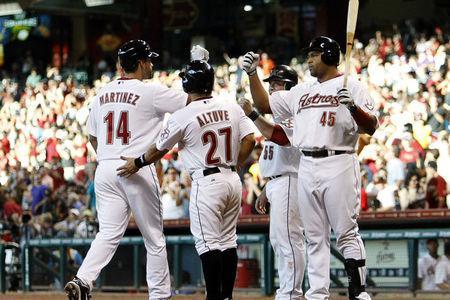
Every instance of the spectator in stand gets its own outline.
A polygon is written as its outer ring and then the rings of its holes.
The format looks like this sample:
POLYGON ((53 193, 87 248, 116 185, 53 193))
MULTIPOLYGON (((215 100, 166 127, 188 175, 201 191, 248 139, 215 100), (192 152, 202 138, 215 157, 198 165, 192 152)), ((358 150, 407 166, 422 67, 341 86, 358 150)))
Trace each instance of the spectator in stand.
POLYGON ((191 177, 187 171, 182 171, 180 177, 181 189, 182 187, 181 193, 181 197, 183 204, 183 208, 184 212, 183 216, 186 218, 189 218, 189 209, 190 193, 192 184, 192 180, 191 177))
POLYGON ((178 170, 173 167, 169 167, 166 171, 166 173, 164 176, 162 187, 165 191, 171 183, 174 182, 178 182, 179 180, 179 174, 178 170))
POLYGON ((73 237, 77 228, 79 221, 79 210, 73 208, 69 210, 69 215, 63 220, 55 224, 54 227, 56 234, 57 237, 62 238, 73 237))
POLYGON ((242 193, 242 206, 241 215, 255 214, 254 213, 255 202, 257 198, 261 193, 261 190, 255 182, 252 175, 249 173, 245 173, 244 176, 244 183, 242 193))
POLYGON ((18 216, 22 216, 22 206, 17 203, 18 197, 17 197, 15 192, 7 192, 5 196, 5 201, 3 205, 3 217, 4 219, 8 219, 13 213, 18 214, 18 216))
POLYGON ((42 213, 43 211, 43 205, 45 204, 46 200, 50 193, 48 186, 42 184, 42 180, 39 175, 35 175, 34 180, 34 184, 31 190, 32 198, 32 209, 33 215, 38 215, 42 213))
POLYGON ((400 151, 399 147, 394 147, 393 152, 393 156, 392 158, 388 160, 386 167, 387 171, 387 181, 388 185, 392 186, 396 186, 399 188, 401 187, 405 179, 405 166, 403 162, 399 159, 400 155, 400 151))
POLYGON ((377 187, 378 191, 376 197, 377 203, 375 207, 377 212, 384 212, 391 211, 396 209, 396 195, 397 187, 387 183, 387 173, 385 169, 380 169, 376 176, 378 179, 378 185, 377 187))
POLYGON ((428 252, 427 254, 419 259, 418 266, 418 287, 425 291, 436 291, 437 287, 435 281, 435 277, 436 267, 439 257, 437 251, 439 245, 437 239, 428 239, 426 243, 428 252))
POLYGON ((440 208, 447 208, 446 198, 447 196, 447 184, 443 177, 440 176, 437 172, 437 163, 434 161, 430 161, 426 169, 426 175, 428 180, 426 190, 425 209, 440 208))
POLYGON ((78 238, 94 238, 98 231, 98 225, 93 214, 89 209, 85 209, 82 214, 83 218, 81 222, 78 225, 76 229, 75 234, 74 236, 78 238))
POLYGON ((413 174, 408 178, 406 179, 405 184, 398 193, 399 197, 400 203, 402 210, 408 209, 416 209, 425 207, 425 189, 420 183, 418 174, 413 174))
POLYGON ((179 219, 185 217, 181 192, 181 184, 177 181, 172 181, 167 187, 167 192, 163 193, 161 199, 163 210, 163 220, 172 219, 179 219))
POLYGON ((436 263, 435 283, 437 287, 441 290, 448 291, 450 291, 450 240, 447 240, 444 245, 444 255, 441 256, 437 264, 436 263))

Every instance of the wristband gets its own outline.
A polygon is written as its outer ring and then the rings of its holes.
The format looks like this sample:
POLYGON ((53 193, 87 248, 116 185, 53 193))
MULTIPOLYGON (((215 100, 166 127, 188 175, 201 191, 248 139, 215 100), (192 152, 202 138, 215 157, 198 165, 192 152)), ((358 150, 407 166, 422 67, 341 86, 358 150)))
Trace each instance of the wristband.
POLYGON ((256 72, 256 68, 252 71, 246 73, 250 76, 251 76, 255 75, 257 71, 256 72))
POLYGON ((149 163, 145 161, 145 152, 144 154, 134 160, 134 162, 135 166, 139 168, 139 169, 147 165, 149 165, 149 163))
POLYGON ((253 110, 248 116, 253 122, 256 121, 256 120, 260 115, 257 111, 253 110))
POLYGON ((354 105, 348 106, 348 108, 351 114, 354 114, 357 110, 358 106, 357 108, 357 105, 353 104, 354 105))

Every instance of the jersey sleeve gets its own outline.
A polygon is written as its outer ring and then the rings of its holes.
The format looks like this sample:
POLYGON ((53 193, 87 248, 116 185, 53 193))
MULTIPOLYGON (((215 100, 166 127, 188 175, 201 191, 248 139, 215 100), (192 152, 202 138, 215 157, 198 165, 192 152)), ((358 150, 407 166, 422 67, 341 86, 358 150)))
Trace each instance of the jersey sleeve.
POLYGON ((370 114, 378 117, 374 107, 375 107, 375 104, 367 88, 362 84, 358 81, 355 81, 353 90, 351 91, 351 95, 357 106, 358 106, 364 111, 370 114))
POLYGON ((290 143, 289 147, 290 146, 293 145, 293 128, 291 123, 286 123, 286 121, 284 121, 279 124, 280 125, 282 129, 285 133, 290 143))
POLYGON ((157 112, 162 115, 166 113, 173 113, 178 110, 186 106, 188 96, 185 92, 171 88, 169 88, 159 83, 155 83, 154 86, 153 93, 154 105, 157 112))
POLYGON ((97 116, 96 118, 97 112, 97 106, 98 100, 96 96, 91 104, 91 105, 89 113, 87 125, 88 133, 90 135, 97 137, 97 116))
POLYGON ((289 91, 281 91, 272 93, 269 97, 269 104, 272 112, 275 118, 283 118, 281 119, 291 118, 295 115, 294 110, 294 101, 289 101, 293 88, 289 91))
POLYGON ((237 105, 236 105, 239 116, 239 139, 241 140, 247 135, 255 133, 255 126, 251 120, 247 117, 242 109, 242 108, 237 105))
POLYGON ((160 151, 163 150, 170 149, 182 139, 182 129, 181 127, 176 120, 175 120, 173 115, 171 115, 168 120, 167 124, 166 125, 162 130, 160 134, 160 136, 156 144, 156 148, 160 151))

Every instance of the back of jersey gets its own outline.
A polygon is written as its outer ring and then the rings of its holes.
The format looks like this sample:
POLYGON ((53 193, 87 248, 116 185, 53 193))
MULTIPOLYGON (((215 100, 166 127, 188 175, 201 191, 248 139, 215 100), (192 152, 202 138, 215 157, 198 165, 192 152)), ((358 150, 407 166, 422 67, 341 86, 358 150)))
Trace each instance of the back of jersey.
POLYGON ((88 125, 89 134, 97 137, 97 160, 120 159, 121 155, 129 157, 137 157, 146 151, 151 144, 155 142, 162 127, 162 121, 166 111, 175 110, 184 107, 187 96, 183 92, 171 91, 166 87, 155 84, 147 84, 135 79, 120 79, 111 82, 99 91, 92 104, 88 125), (172 92, 174 95, 165 95, 172 92), (164 109, 171 106, 173 109, 164 109))
POLYGON ((183 165, 191 172, 201 169, 218 166, 235 166, 237 162, 241 139, 254 132, 253 124, 245 115, 241 108, 235 103, 227 103, 218 99, 210 98, 192 102, 188 106, 172 115, 169 120, 168 129, 168 142, 160 141, 158 145, 169 149, 175 140, 169 136, 176 136, 176 131, 180 131, 179 140, 180 155, 183 160, 183 165))

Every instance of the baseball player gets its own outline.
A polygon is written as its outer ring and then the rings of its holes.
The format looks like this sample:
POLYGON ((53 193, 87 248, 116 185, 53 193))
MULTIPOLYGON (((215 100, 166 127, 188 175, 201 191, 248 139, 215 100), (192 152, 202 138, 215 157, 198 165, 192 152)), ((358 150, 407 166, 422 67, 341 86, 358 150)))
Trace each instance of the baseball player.
POLYGON ((128 162, 118 169, 118 175, 127 178, 142 167, 159 159, 177 143, 180 150, 180 158, 193 179, 190 198, 190 217, 191 231, 195 240, 195 246, 202 262, 208 300, 231 299, 237 268, 237 245, 236 226, 241 204, 242 184, 235 168, 241 166, 255 146, 254 126, 237 104, 220 101, 211 96, 214 82, 214 70, 206 61, 193 61, 187 67, 185 71, 180 74, 184 91, 188 93, 190 102, 187 106, 171 115, 166 126, 162 131, 158 142, 150 147, 148 151, 138 158, 124 158, 128 162))
POLYGON ((65 290, 70 300, 85 300, 90 298, 90 292, 100 272, 111 260, 127 227, 131 211, 143 237, 147 253, 147 280, 149 292, 149 299, 168 299, 171 295, 169 270, 167 260, 165 238, 163 234, 161 203, 159 198, 160 192, 154 164, 142 169, 132 178, 122 178, 116 175, 116 170, 122 163, 120 159, 121 154, 132 156, 142 153, 157 139, 165 113, 172 113, 184 107, 187 101, 187 93, 170 89, 158 83, 145 83, 141 80, 150 78, 152 73, 152 59, 158 57, 157 53, 151 51, 149 44, 142 40, 131 40, 122 45, 118 51, 118 59, 124 76, 111 82, 100 90, 93 101, 88 122, 90 141, 97 153, 98 166, 96 170, 95 181, 99 230, 75 278, 66 284, 65 290))
MULTIPOLYGON (((348 88, 343 88, 343 77, 336 68, 339 63, 340 51, 338 43, 330 38, 322 36, 314 39, 306 50, 308 54, 307 61, 311 75, 318 79, 314 82, 300 84, 294 87, 283 97, 275 93, 270 100, 262 88, 252 93, 254 102, 262 113, 272 113, 283 118, 294 117, 293 146, 301 150, 298 179, 300 214, 305 228, 308 256, 308 271, 310 288, 305 295, 307 299, 329 299, 330 269, 330 229, 333 229, 337 239, 337 247, 345 258, 345 267, 349 281, 349 299, 371 299, 365 291, 365 251, 356 220, 359 212, 360 184, 360 174, 359 165, 355 152, 355 147, 359 133, 373 134, 377 127, 378 122, 373 110, 374 104, 366 88, 356 80, 349 78, 348 88)), ((258 64, 259 56, 252 52, 245 54, 243 67, 250 77, 251 82, 255 80, 255 69, 258 64)), ((279 125, 275 125, 270 140, 282 145, 289 144, 289 140, 285 132, 279 125)), ((258 113, 254 112, 251 117, 256 119, 258 113)))
MULTIPOLYGON (((282 147, 266 139, 259 160, 261 175, 269 180, 255 203, 256 210, 262 214, 266 213, 265 207, 268 200, 270 204, 270 240, 275 253, 278 259, 279 288, 276 292, 276 299, 299 299, 302 295, 302 282, 306 267, 305 250, 305 241, 301 219, 299 215, 299 207, 297 197, 297 178, 300 155, 298 149, 289 147, 282 147)), ((269 97, 275 93, 285 94, 298 83, 298 76, 295 70, 285 65, 279 65, 272 69, 269 77, 262 81, 269 82, 269 97)), ((274 115, 274 122, 279 123, 285 122, 288 127, 292 124, 292 119, 285 120, 274 115)), ((249 101, 243 108, 247 115, 253 110, 249 101)), ((255 74, 255 79, 259 75, 255 74)))

